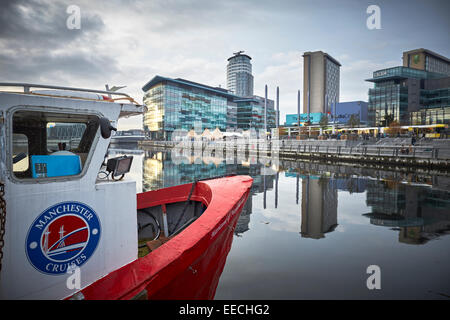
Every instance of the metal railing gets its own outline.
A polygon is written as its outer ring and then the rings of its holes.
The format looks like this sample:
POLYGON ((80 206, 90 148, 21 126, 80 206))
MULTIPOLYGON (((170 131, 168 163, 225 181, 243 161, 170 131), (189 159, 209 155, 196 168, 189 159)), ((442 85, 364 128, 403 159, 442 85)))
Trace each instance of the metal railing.
POLYGON ((132 98, 128 94, 119 92, 102 90, 89 89, 73 87, 56 86, 50 85, 46 85, 27 83, 12 83, 0 82, 0 87, 19 87, 23 88, 23 93, 31 93, 31 88, 50 89, 60 90, 73 91, 104 94, 111 95, 117 95, 129 98, 132 98))
POLYGON ((450 150, 432 147, 414 146, 393 146, 371 145, 343 146, 332 146, 310 145, 292 145, 280 149, 280 153, 288 153, 295 154, 306 153, 313 154, 311 153, 321 154, 357 156, 399 157, 406 158, 437 159, 450 159, 450 150))
MULTIPOLYGON (((346 156, 369 156, 399 158, 432 159, 445 160, 450 160, 450 148, 444 148, 432 146, 392 145, 387 145, 367 144, 360 142, 348 144, 344 143, 339 144, 335 141, 332 143, 313 143, 292 141, 281 143, 276 147, 269 142, 260 145, 256 140, 251 143, 241 144, 237 145, 233 144, 230 145, 239 152, 269 152, 274 151, 278 153, 293 156, 303 154, 331 155, 346 156)), ((214 149, 225 149, 230 147, 226 142, 218 141, 185 141, 181 142, 167 141, 148 141, 144 144, 152 146, 168 147, 195 148, 203 150, 214 149)))

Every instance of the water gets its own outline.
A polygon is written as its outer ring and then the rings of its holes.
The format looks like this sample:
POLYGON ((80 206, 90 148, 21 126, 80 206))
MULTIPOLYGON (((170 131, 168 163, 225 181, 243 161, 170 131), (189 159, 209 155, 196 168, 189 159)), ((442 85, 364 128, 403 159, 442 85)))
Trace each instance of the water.
MULTIPOLYGON (((302 162, 280 161, 279 166, 269 163, 264 166, 253 159, 226 164, 223 159, 211 157, 201 158, 174 156, 169 152, 150 149, 143 151, 135 151, 131 175, 137 182, 138 192, 151 190, 191 182, 196 179, 234 173, 251 175, 254 179, 251 195, 239 219, 231 249, 216 291, 215 299, 449 299, 450 292, 450 177, 438 174, 393 172, 380 170, 302 162), (369 290, 366 283, 369 275, 366 268, 371 265, 379 265, 381 273, 381 289, 369 290)), ((111 150, 110 154, 131 154, 125 150, 111 150)))

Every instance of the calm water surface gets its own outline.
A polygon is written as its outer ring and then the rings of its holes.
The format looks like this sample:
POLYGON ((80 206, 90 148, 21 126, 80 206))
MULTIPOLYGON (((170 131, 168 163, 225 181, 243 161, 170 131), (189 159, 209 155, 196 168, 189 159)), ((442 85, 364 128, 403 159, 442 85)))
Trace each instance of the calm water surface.
POLYGON ((111 149, 110 155, 130 154, 134 156, 131 175, 136 179, 138 191, 147 191, 190 182, 198 179, 235 173, 253 176, 252 193, 239 219, 231 249, 216 291, 215 299, 449 299, 450 293, 450 177, 436 174, 405 173, 303 162, 280 161, 278 165, 270 163, 264 165, 255 159, 223 159, 212 157, 196 157, 151 149, 143 150, 125 150, 111 149), (369 290, 365 284, 369 275, 366 271, 369 265, 378 265, 381 271, 381 290, 369 290))

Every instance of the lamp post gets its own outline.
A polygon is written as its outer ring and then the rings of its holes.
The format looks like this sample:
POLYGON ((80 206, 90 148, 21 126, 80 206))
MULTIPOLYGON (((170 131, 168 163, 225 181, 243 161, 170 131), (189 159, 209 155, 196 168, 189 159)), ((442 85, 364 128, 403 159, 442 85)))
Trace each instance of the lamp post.
POLYGON ((300 90, 298 90, 297 101, 297 124, 299 128, 300 126, 300 90))
POLYGON ((264 131, 265 139, 267 136, 267 94, 268 88, 266 84, 265 87, 265 92, 264 109, 264 131))
POLYGON ((336 125, 337 127, 336 119, 336 111, 337 107, 336 100, 334 100, 334 115, 333 119, 334 117, 333 122, 333 132, 335 135, 336 131, 336 125))
POLYGON ((279 126, 279 88, 277 85, 276 96, 276 127, 278 130, 279 126))

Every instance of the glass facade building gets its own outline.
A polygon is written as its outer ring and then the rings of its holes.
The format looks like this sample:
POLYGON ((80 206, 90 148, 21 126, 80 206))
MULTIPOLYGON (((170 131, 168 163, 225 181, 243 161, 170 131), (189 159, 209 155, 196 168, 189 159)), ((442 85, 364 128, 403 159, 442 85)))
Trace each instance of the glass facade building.
POLYGON ((232 57, 228 58, 227 73, 227 88, 234 94, 241 97, 253 97, 253 83, 252 66, 250 61, 251 57, 247 55, 242 54, 243 51, 236 52, 232 57))
MULTIPOLYGON (((265 122, 264 119, 265 108, 264 103, 264 98, 256 96, 251 97, 253 98, 238 99, 234 101, 237 103, 237 127, 241 129, 247 130, 251 128, 258 130, 264 129, 265 122)), ((267 98, 267 129, 275 127, 276 116, 276 112, 274 108, 274 101, 267 98)))
POLYGON ((399 66, 391 68, 379 70, 373 73, 373 78, 365 80, 374 83, 374 87, 369 89, 368 122, 370 126, 388 126, 392 121, 396 121, 403 125, 414 124, 425 124, 448 123, 450 114, 449 79, 448 75, 411 68, 399 66))
POLYGON ((148 109, 143 118, 144 129, 149 135, 150 139, 165 140, 170 140, 172 132, 178 129, 183 129, 188 131, 194 128, 199 131, 207 128, 212 129, 218 128, 224 132, 230 124, 236 123, 233 112, 228 110, 236 106, 232 101, 234 96, 229 94, 227 90, 219 88, 215 88, 203 85, 182 79, 175 79, 165 78, 157 76, 142 88, 145 92, 143 100, 148 109))
MULTIPOLYGON (((175 130, 183 129, 188 131, 194 129, 198 134, 206 129, 213 130, 218 128, 222 131, 241 128, 246 129, 253 127, 257 130, 264 128, 264 98, 254 96, 250 98, 239 97, 222 88, 213 87, 182 79, 174 79, 156 76, 143 87, 144 94, 143 101, 148 108, 143 117, 143 126, 147 136, 154 140, 171 140, 172 134, 175 130)), ((268 129, 275 126, 275 120, 274 101, 268 99, 267 108, 267 123, 268 129)))

